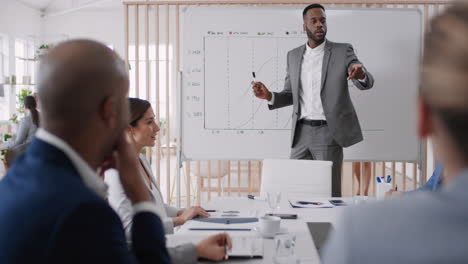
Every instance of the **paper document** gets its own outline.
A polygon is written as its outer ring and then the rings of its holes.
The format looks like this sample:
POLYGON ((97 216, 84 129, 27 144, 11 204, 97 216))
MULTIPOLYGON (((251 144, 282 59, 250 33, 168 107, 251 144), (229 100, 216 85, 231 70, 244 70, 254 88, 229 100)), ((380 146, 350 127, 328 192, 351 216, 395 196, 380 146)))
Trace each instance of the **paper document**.
POLYGON ((328 201, 330 200, 322 199, 308 199, 302 198, 296 197, 298 198, 289 198, 290 205, 294 208, 332 208, 335 206, 328 201))
MULTIPOLYGON (((243 258, 258 258, 263 257, 263 239, 254 235, 231 236, 232 244, 232 249, 228 251, 228 256, 234 258, 238 257, 243 258)), ((206 235, 186 234, 175 234, 171 235, 166 235, 167 240, 166 243, 167 247, 175 247, 187 243, 192 243, 196 244, 207 237, 206 235)))

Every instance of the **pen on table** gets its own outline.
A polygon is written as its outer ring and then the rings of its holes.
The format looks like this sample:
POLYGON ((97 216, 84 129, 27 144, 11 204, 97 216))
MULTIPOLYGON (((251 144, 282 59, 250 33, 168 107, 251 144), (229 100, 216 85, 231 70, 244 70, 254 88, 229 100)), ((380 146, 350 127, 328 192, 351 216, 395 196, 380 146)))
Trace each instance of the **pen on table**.
POLYGON ((314 205, 321 205, 324 203, 319 202, 315 202, 301 201, 297 201, 298 204, 305 205, 309 204, 314 205))
POLYGON ((224 255, 225 253, 224 259, 226 260, 228 259, 227 248, 227 240, 225 235, 224 240, 224 255))
POLYGON ((251 195, 249 193, 248 198, 249 199, 262 201, 265 201, 265 199, 257 196, 251 195))
POLYGON ((230 231, 250 231, 253 229, 249 228, 189 228, 190 231, 230 231))
POLYGON ((256 76, 255 72, 252 72, 253 80, 253 82, 256 82, 256 76))
POLYGON ((230 210, 228 211, 223 211, 223 213, 227 213, 230 214, 228 213, 232 214, 236 214, 240 213, 240 211, 234 210, 230 210))

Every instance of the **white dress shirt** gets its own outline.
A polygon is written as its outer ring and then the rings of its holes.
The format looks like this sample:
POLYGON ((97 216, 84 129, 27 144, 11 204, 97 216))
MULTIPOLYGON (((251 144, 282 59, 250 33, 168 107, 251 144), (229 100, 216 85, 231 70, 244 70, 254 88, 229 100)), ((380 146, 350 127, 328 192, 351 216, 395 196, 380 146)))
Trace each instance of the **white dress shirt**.
MULTIPOLYGON (((303 56, 303 60, 301 68, 301 88, 299 92, 299 97, 301 113, 300 119, 321 120, 326 120, 324 113, 320 95, 321 89, 321 80, 324 51, 326 40, 323 43, 313 49, 309 47, 308 43, 306 43, 306 50, 303 56)), ((274 102, 274 93, 272 93, 272 99, 268 102, 271 106, 274 102)))
POLYGON ((326 120, 324 113, 320 95, 321 91, 322 69, 324 55, 324 51, 326 40, 321 44, 314 48, 310 48, 308 44, 306 44, 306 51, 304 52, 301 70, 301 86, 299 90, 299 100, 301 112, 301 116, 300 119, 319 120, 326 120))
MULTIPOLYGON (((300 78, 301 80, 301 86, 299 90, 299 99, 301 114, 300 119, 315 120, 326 120, 321 99, 321 91, 322 73, 324 53, 326 43, 326 39, 322 44, 314 48, 309 47, 308 43, 306 43, 306 51, 304 52, 300 78)), ((272 93, 272 97, 268 104, 272 105, 274 102, 274 93, 272 93)), ((360 82, 365 83, 367 78, 367 75, 363 80, 359 80, 360 82)))
MULTIPOLYGON (((104 199, 107 199, 107 191, 108 187, 103 180, 80 156, 77 152, 72 149, 67 143, 58 137, 48 132, 42 128, 39 128, 36 134, 37 138, 57 148, 65 153, 77 170, 85 185, 94 192, 98 195, 104 199)), ((157 209, 152 202, 146 201, 148 202, 141 202, 133 205, 133 215, 142 212, 152 212, 157 214, 157 209)))

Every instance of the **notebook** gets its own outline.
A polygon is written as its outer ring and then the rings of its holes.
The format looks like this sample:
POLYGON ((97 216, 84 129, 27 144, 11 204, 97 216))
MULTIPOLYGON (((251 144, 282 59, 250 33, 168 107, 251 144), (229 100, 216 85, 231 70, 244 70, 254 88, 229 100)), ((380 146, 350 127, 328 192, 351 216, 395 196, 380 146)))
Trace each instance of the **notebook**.
MULTIPOLYGON (((263 250, 264 252, 263 239, 254 235, 243 235, 241 236, 231 236, 232 244, 232 249, 228 250, 228 254, 229 258, 263 258, 263 250)), ((196 244, 202 240, 206 238, 206 235, 203 236, 194 234, 175 234, 171 235, 166 235, 167 240, 166 243, 167 247, 173 247, 187 243, 192 243, 196 244)))
POLYGON ((258 218, 248 217, 250 218, 242 218, 238 217, 240 218, 194 218, 193 221, 206 222, 210 223, 229 224, 236 224, 251 223, 258 222, 258 218))
POLYGON ((315 246, 318 251, 319 255, 321 255, 321 251, 322 247, 325 243, 328 238, 330 231, 333 230, 332 224, 328 222, 308 222, 307 225, 312 238, 314 242, 315 246))
POLYGON ((292 207, 295 208, 334 208, 333 204, 331 204, 329 200, 323 199, 311 199, 297 198, 293 197, 295 198, 290 198, 289 201, 292 207))

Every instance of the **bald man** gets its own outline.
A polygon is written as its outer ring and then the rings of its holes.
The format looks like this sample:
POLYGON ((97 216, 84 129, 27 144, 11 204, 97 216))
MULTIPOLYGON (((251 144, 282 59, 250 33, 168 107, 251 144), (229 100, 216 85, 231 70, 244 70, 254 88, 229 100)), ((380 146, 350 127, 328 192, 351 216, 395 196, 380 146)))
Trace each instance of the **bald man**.
POLYGON ((165 244, 164 230, 141 177, 132 177, 131 171, 138 171, 136 156, 122 133, 128 122, 128 110, 127 95, 129 83, 125 64, 115 53, 102 44, 87 40, 75 40, 59 44, 41 61, 38 80, 38 94, 42 104, 41 126, 26 153, 17 160, 0 183, 0 260, 2 264, 17 263, 170 263, 165 244), (128 250, 123 227, 119 218, 106 201, 106 186, 103 181, 95 172, 110 156, 118 159, 121 181, 134 209, 132 242, 133 251, 128 250))

